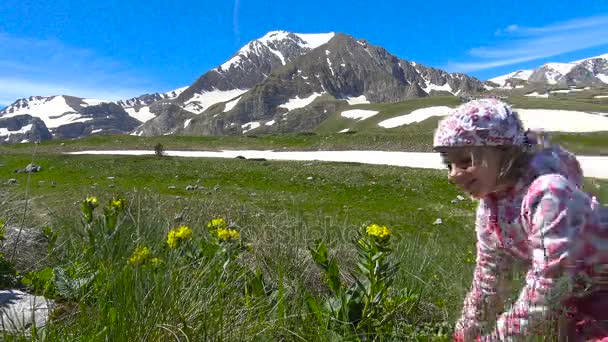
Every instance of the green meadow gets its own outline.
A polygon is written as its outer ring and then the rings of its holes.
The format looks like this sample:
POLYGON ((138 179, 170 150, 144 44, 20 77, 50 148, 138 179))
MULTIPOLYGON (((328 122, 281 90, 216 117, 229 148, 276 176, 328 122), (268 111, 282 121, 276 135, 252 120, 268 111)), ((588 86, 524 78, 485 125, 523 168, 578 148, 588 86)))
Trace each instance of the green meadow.
MULTIPOLYGON (((461 194, 447 182, 445 171, 350 163, 138 156, 67 155, 62 152, 95 149, 153 149, 159 142, 167 150, 271 149, 280 150, 332 150, 337 149, 429 151, 434 121, 388 130, 377 130, 374 123, 341 121, 333 116, 318 131, 298 134, 228 137, 164 136, 160 137, 96 136, 83 139, 0 146, 1 214, 5 225, 26 227, 43 232, 49 247, 24 260, 13 246, 3 245, 3 271, 11 276, 7 261, 17 266, 11 284, 58 301, 49 326, 21 334, 5 335, 4 340, 97 341, 332 341, 375 340, 448 341, 471 279, 475 255, 474 215, 475 201, 456 199, 461 194), (173 245, 167 243, 172 230, 185 226, 192 232, 173 245), (366 235, 372 223, 390 229, 389 239, 366 235), (14 173, 32 162, 43 167, 38 173, 14 173), (209 223, 223 218, 227 224, 220 229, 209 223), (334 133, 346 124, 356 133, 334 133), (226 238, 221 229, 238 232, 238 237, 226 238)), ((608 139, 605 133, 556 135, 554 139, 577 153, 600 154, 608 150, 608 139)), ((382 105, 377 122, 431 103, 449 106, 458 105, 453 99, 439 99, 382 105)), ((608 203, 608 181, 587 178, 585 188, 608 203)), ((514 282, 522 281, 518 272, 514 282)), ((357 105, 369 109, 375 105, 357 105)))

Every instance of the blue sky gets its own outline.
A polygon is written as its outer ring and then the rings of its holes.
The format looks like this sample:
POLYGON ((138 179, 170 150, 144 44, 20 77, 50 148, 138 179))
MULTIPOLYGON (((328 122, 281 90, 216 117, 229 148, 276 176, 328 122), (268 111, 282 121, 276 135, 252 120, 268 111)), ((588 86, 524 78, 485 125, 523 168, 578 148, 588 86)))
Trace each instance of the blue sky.
POLYGON ((305 1, 201 0, 197 1, 73 0, 1 0, 0 5, 0 107, 12 103, 15 99, 35 95, 45 96, 63 94, 92 98, 109 99, 129 98, 150 92, 164 92, 190 84, 203 73, 229 59, 242 45, 275 29, 301 33, 342 32, 384 47, 399 57, 452 72, 458 71, 467 73, 483 80, 519 69, 532 68, 547 62, 565 62, 608 53, 608 2, 601 0, 428 1, 422 1, 352 1, 310 0, 305 1))

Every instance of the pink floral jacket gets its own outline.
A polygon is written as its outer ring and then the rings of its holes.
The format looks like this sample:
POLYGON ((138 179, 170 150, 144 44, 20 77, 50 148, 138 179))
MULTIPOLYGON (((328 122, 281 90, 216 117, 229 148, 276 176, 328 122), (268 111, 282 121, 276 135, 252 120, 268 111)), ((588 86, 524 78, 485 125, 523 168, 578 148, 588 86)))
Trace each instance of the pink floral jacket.
POLYGON ((580 190, 583 175, 578 162, 573 155, 557 146, 551 146, 536 153, 531 161, 529 171, 514 187, 502 193, 494 193, 480 200, 476 218, 477 248, 477 257, 472 288, 465 300, 462 315, 456 326, 455 339, 460 340, 467 336, 483 341, 495 341, 516 340, 539 331, 559 310, 568 298, 585 295, 601 288, 608 288, 608 223, 605 212, 596 200, 580 190), (500 313, 505 288, 505 276, 516 258, 530 265, 525 280, 525 284, 514 304, 504 312, 500 313), (500 314, 494 326, 486 326, 488 321, 492 321, 500 314))

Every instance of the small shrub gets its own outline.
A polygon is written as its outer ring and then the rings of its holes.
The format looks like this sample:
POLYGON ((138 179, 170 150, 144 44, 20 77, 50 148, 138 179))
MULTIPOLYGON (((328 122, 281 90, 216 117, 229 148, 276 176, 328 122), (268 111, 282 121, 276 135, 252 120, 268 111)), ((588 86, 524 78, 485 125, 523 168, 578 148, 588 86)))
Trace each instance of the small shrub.
POLYGON ((161 143, 158 143, 154 146, 154 150, 155 156, 160 157, 166 156, 165 148, 164 147, 161 143))

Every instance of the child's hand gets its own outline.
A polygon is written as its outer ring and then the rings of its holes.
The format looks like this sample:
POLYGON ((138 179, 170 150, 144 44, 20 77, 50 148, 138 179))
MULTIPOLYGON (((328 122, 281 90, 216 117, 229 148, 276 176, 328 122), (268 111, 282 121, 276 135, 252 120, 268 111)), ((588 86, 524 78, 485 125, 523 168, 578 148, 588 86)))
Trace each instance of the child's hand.
POLYGON ((469 330, 465 331, 459 331, 454 333, 453 338, 455 342, 475 342, 480 341, 480 336, 476 334, 473 330, 469 330))

